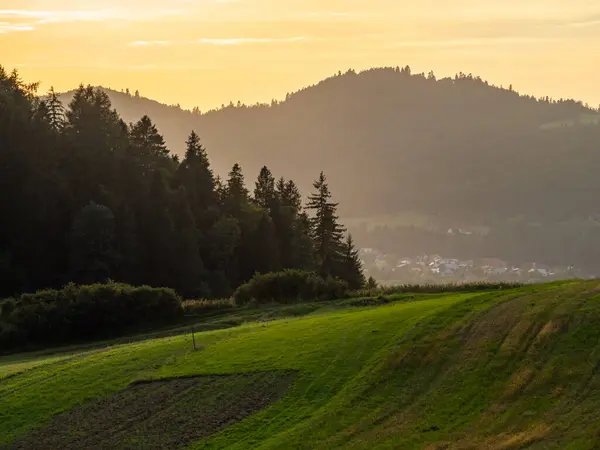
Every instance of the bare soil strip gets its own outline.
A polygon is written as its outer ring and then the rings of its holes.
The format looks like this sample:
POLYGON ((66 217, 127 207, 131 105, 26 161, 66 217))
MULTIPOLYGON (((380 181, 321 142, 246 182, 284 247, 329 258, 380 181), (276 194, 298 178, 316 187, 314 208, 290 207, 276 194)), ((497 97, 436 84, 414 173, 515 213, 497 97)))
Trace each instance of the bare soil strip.
POLYGON ((209 436, 229 426, 266 407, 283 396, 291 384, 294 374, 289 372, 265 372, 233 375, 217 375, 138 383, 134 384, 110 397, 94 401, 55 417, 50 424, 29 434, 26 438, 14 444, 13 449, 33 450, 62 449, 66 450, 101 449, 178 449, 209 436))

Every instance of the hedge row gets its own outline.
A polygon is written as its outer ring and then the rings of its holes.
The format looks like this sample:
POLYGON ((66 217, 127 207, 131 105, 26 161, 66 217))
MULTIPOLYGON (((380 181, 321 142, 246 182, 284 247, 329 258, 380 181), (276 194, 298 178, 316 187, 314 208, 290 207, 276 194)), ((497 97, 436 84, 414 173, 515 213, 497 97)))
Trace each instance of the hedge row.
POLYGON ((143 286, 137 287, 124 284, 110 283, 79 286, 70 284, 59 290, 44 290, 31 294, 23 294, 19 297, 6 299, 0 302, 0 349, 20 348, 40 345, 69 343, 94 339, 102 339, 117 336, 130 329, 137 328, 143 325, 156 325, 171 322, 182 315, 181 299, 172 289, 143 286))
POLYGON ((257 274, 248 282, 237 289, 233 297, 237 305, 245 305, 251 303, 269 303, 273 302, 284 303, 293 303, 302 301, 329 300, 343 298, 348 295, 348 286, 346 282, 333 278, 323 278, 315 273, 298 270, 283 270, 285 271, 262 274, 257 274))

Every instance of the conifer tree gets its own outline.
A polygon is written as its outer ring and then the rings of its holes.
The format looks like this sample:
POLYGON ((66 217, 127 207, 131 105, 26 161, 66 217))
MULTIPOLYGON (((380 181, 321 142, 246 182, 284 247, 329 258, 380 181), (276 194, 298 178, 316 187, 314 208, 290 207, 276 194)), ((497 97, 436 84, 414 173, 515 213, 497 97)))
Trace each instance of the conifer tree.
POLYGON ((302 198, 299 190, 293 180, 288 180, 285 184, 280 194, 280 197, 283 204, 285 206, 293 208, 296 213, 300 213, 302 202, 302 198))
POLYGON ((308 197, 307 209, 313 213, 309 220, 316 257, 316 261, 319 273, 323 276, 335 276, 342 249, 342 241, 345 230, 338 222, 337 209, 338 204, 331 201, 331 196, 325 175, 322 171, 313 185, 315 192, 308 197))
POLYGON ((159 167, 164 167, 168 160, 169 151, 166 146, 163 136, 160 135, 156 127, 148 116, 143 116, 136 124, 132 124, 130 128, 130 147, 139 164, 142 168, 142 175, 147 176, 159 167))
POLYGON ((354 241, 351 235, 349 234, 344 242, 343 241, 340 261, 337 276, 346 281, 351 289, 359 289, 364 287, 366 280, 363 272, 361 260, 360 260, 358 251, 355 247, 354 241))
POLYGON ((47 101, 45 102, 47 107, 48 113, 48 120, 50 125, 54 130, 58 132, 62 131, 65 125, 66 116, 64 107, 58 97, 53 87, 51 87, 49 92, 47 101))
POLYGON ((239 217, 245 208, 249 201, 248 192, 245 186, 244 179, 241 166, 237 163, 235 163, 228 175, 229 177, 226 183, 224 191, 224 207, 226 212, 234 217, 239 217))
POLYGON ((216 221, 218 216, 217 205, 217 194, 215 191, 215 180, 206 151, 200 143, 199 137, 193 130, 186 142, 186 152, 182 161, 177 170, 177 181, 179 185, 184 187, 187 195, 189 203, 197 225, 201 230, 205 231, 216 221))
POLYGON ((270 170, 265 165, 261 170, 255 184, 254 195, 254 200, 257 205, 265 209, 271 208, 275 199, 275 180, 270 170))

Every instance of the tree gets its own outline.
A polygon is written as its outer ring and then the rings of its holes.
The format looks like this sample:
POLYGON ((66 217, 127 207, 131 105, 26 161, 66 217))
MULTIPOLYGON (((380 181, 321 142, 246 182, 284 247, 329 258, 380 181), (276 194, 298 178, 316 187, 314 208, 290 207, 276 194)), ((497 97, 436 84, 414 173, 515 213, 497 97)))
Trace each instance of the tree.
POLYGON ((247 274, 250 278, 257 272, 265 274, 272 271, 276 271, 280 269, 280 261, 278 243, 276 229, 272 220, 267 212, 263 211, 261 215, 253 237, 250 241, 253 248, 251 248, 253 262, 251 271, 247 274))
POLYGON ((373 276, 369 276, 366 286, 368 289, 373 290, 377 288, 378 286, 378 284, 376 280, 373 276))
POLYGON ((157 171, 153 173, 149 191, 143 203, 142 218, 141 223, 145 225, 140 228, 142 245, 141 258, 145 283, 154 286, 166 286, 173 287, 173 270, 176 265, 177 256, 174 249, 174 245, 176 229, 173 219, 169 210, 171 195, 164 171, 157 171))
POLYGON ((346 281, 351 289, 359 289, 364 287, 366 282, 363 271, 361 262, 358 251, 355 246, 352 236, 349 233, 342 246, 340 265, 336 275, 340 278, 346 281))
POLYGON ((73 220, 70 237, 70 266, 71 280, 81 283, 105 282, 110 278, 117 261, 117 257, 115 245, 115 218, 113 212, 105 206, 91 202, 80 210, 73 220))
POLYGON ((200 143, 200 138, 193 130, 186 142, 186 150, 184 158, 178 168, 176 177, 178 185, 184 187, 193 214, 197 225, 202 230, 206 230, 214 223, 218 216, 217 205, 217 194, 215 190, 216 181, 211 168, 206 151, 200 143))
POLYGON ((65 125, 66 118, 64 106, 63 106, 61 101, 58 98, 53 87, 51 87, 48 94, 48 98, 46 102, 48 113, 48 120, 51 126, 54 130, 58 132, 62 131, 65 125))
POLYGON ((142 175, 147 176, 159 167, 164 166, 168 163, 168 159, 169 151, 166 146, 163 136, 159 134, 158 130, 149 117, 145 115, 136 123, 131 125, 129 130, 130 140, 130 148, 134 157, 138 159, 138 163, 142 170, 142 175))
POLYGON ((322 171, 313 185, 315 192, 309 196, 307 206, 308 211, 313 211, 313 215, 309 220, 319 273, 325 277, 335 275, 337 265, 340 259, 340 254, 342 250, 342 241, 345 230, 338 222, 338 217, 336 214, 338 204, 331 201, 331 196, 325 175, 322 171))
POLYGON ((63 162, 65 174, 68 180, 78 208, 93 200, 106 204, 108 200, 105 194, 114 190, 119 161, 118 157, 124 155, 129 145, 127 125, 122 121, 112 106, 108 96, 103 90, 80 86, 69 105, 67 113, 67 123, 64 130, 68 151, 63 162))
POLYGON ((241 167, 238 163, 235 163, 228 175, 229 177, 226 183, 224 193, 224 211, 234 217, 239 217, 247 205, 249 200, 248 193, 244 183, 244 178, 241 167))
POLYGON ((299 190, 293 180, 290 180, 285 183, 282 190, 278 191, 279 197, 281 202, 284 206, 293 208, 297 214, 300 212, 302 203, 302 198, 299 190))
POLYGON ((275 190, 275 180, 270 170, 265 166, 263 166, 255 184, 254 195, 254 200, 256 204, 265 209, 272 208, 276 193, 275 190))

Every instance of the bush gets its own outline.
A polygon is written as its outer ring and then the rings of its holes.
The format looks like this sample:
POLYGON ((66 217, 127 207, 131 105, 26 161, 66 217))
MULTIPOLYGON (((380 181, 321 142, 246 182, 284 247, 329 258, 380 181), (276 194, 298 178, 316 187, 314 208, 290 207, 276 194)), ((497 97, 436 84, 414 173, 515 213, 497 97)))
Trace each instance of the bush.
POLYGON ((153 288, 146 286, 136 287, 124 284, 112 283, 77 286, 71 283, 60 290, 42 290, 32 294, 24 294, 17 298, 4 300, 0 305, 0 348, 40 344, 56 344, 93 339, 114 337, 139 326, 162 324, 173 321, 182 314, 181 298, 172 290, 164 288, 153 288))
POLYGON ((264 274, 257 274, 248 282, 237 289, 233 295, 236 305, 246 305, 252 302, 260 304, 273 302, 288 303, 311 300, 331 300, 346 297, 348 293, 348 286, 346 282, 333 278, 325 279, 315 273, 297 270, 287 270, 264 274))
POLYGON ((235 302, 231 299, 219 299, 215 300, 197 299, 195 300, 187 300, 182 303, 183 310, 186 315, 200 315, 216 311, 233 309, 235 306, 235 302))

